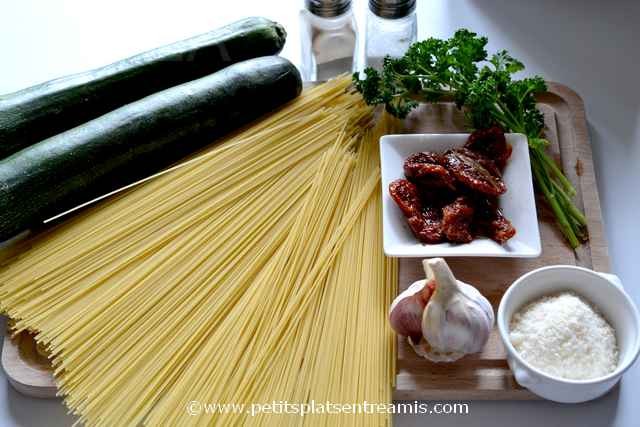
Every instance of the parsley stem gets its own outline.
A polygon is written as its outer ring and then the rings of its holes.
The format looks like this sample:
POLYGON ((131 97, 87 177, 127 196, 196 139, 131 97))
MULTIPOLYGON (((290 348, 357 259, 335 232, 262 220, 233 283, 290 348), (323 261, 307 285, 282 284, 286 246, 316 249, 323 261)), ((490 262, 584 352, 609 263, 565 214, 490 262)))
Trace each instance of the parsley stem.
POLYGON ((503 113, 503 114, 507 116, 512 124, 512 126, 509 126, 510 130, 513 132, 523 133, 526 134, 524 131, 524 126, 520 125, 521 121, 516 119, 513 114, 506 105, 499 100, 497 100, 496 103, 499 108, 503 113))
POLYGON ((550 181, 558 193, 562 195, 567 202, 566 206, 571 216, 576 219, 581 226, 586 226, 587 220, 583 213, 571 202, 571 198, 556 181, 552 180, 550 181))
POLYGON ((544 167, 540 162, 539 158, 536 154, 536 150, 532 150, 532 168, 537 186, 542 192, 554 213, 560 229, 567 239, 571 247, 574 249, 580 245, 576 235, 563 210, 553 191, 548 184, 549 177, 544 175, 545 174, 541 171, 544 167))
POLYGON ((561 183, 564 189, 570 196, 574 196, 577 193, 573 185, 563 173, 559 168, 555 162, 550 156, 543 152, 540 153, 541 160, 545 163, 546 167, 561 183))

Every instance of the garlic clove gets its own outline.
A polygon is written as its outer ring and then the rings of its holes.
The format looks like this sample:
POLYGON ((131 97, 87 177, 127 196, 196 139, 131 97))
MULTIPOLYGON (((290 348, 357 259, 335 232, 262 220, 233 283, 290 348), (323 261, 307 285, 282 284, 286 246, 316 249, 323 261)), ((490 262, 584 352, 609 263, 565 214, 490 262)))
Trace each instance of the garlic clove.
POLYGON ((446 262, 441 258, 437 258, 422 261, 428 278, 435 280, 435 290, 424 310, 422 321, 422 332, 426 345, 417 346, 427 359, 434 361, 455 361, 464 355, 481 351, 487 340, 492 329, 495 320, 493 310, 488 300, 474 287, 461 281, 456 280, 446 262))
POLYGON ((410 338, 417 342, 422 338, 422 318, 425 307, 433 291, 433 283, 427 284, 427 280, 421 280, 415 282, 392 302, 389 314, 389 318, 392 329, 399 334, 410 338))

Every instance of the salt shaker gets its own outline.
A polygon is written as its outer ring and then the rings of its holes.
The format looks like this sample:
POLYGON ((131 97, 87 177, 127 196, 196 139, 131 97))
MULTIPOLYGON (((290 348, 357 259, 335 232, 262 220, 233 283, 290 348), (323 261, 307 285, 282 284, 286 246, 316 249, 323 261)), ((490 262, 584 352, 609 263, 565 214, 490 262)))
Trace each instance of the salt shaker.
POLYGON ((351 0, 305 0, 305 9, 301 10, 302 52, 302 75, 304 80, 326 80, 339 74, 353 71, 355 54, 357 31, 354 17, 351 6, 351 0))
POLYGON ((380 70, 385 56, 402 57, 411 44, 415 42, 417 37, 416 0, 369 0, 369 9, 367 15, 365 50, 365 59, 366 65, 380 70))

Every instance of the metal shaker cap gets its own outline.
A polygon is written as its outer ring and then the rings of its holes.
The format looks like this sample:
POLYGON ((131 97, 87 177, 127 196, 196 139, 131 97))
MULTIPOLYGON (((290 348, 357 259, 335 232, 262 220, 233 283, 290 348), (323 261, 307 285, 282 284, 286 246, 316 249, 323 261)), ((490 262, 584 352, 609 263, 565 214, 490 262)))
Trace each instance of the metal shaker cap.
POLYGON ((344 14, 351 6, 351 0, 305 0, 306 8, 313 14, 320 17, 335 17, 344 14))
POLYGON ((405 17, 413 12, 416 6, 416 0, 369 0, 369 9, 376 15, 383 18, 394 19, 405 17))

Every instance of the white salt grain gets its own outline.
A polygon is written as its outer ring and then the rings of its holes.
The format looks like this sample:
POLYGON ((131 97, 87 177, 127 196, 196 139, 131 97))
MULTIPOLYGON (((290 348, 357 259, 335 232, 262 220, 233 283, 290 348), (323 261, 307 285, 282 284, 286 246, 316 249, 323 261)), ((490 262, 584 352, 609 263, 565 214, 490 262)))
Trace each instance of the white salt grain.
POLYGON ((523 359, 533 366, 548 374, 566 379, 583 380, 605 376, 615 370, 618 363, 618 349, 614 330, 602 316, 580 297, 570 291, 555 295, 546 296, 527 305, 513 315, 510 325, 510 341, 523 359))

